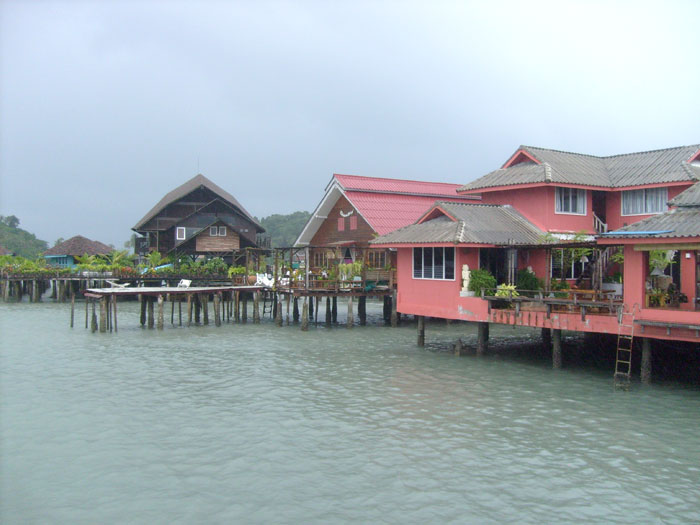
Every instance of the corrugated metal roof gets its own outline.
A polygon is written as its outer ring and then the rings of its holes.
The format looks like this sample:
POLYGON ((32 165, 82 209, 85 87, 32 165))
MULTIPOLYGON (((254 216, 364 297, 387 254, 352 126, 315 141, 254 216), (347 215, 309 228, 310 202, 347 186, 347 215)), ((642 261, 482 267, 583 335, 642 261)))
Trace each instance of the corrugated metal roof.
POLYGON ((438 202, 434 207, 439 207, 456 219, 456 222, 443 215, 437 218, 404 227, 373 240, 370 244, 423 244, 451 242, 459 244, 531 245, 540 243, 544 232, 531 223, 511 206, 460 203, 450 202, 438 202))
POLYGON ((239 209, 243 214, 263 231, 265 231, 255 218, 247 212, 234 196, 227 192, 203 175, 199 174, 166 194, 132 229, 137 231, 141 228, 151 219, 160 212, 163 208, 187 195, 200 187, 205 187, 223 199, 239 209))
POLYGON ((700 206, 700 182, 695 184, 678 195, 673 199, 669 201, 669 205, 673 206, 684 207, 689 207, 700 206))
MULTIPOLYGON (((424 196, 384 193, 372 193, 353 191, 346 191, 345 196, 353 205, 379 236, 388 233, 396 229, 416 222, 437 200, 434 196, 424 196)), ((463 200, 455 196, 454 201, 463 200)))
POLYGON ((371 192, 378 192, 443 196, 464 198, 464 196, 457 195, 456 191, 461 185, 446 183, 372 177, 353 175, 334 174, 334 178, 339 182, 344 190, 349 190, 371 192))
POLYGON ((650 217, 614 231, 607 234, 605 238, 615 237, 622 238, 634 238, 635 235, 624 232, 640 232, 639 239, 640 238, 667 238, 696 237, 700 236, 700 207, 675 208, 668 212, 650 217), (654 232, 655 231, 668 233, 652 234, 645 234, 641 232, 654 232), (619 231, 622 235, 616 235, 619 231))
POLYGON ((619 188, 651 184, 697 180, 700 175, 700 168, 687 163, 700 149, 700 144, 658 150, 602 157, 528 146, 522 146, 518 149, 526 152, 542 164, 525 162, 497 170, 461 187, 457 191, 471 191, 484 188, 542 182, 547 182, 547 165, 550 171, 550 183, 573 184, 612 188, 619 188))
POLYGON ((109 246, 98 241, 94 241, 79 235, 71 238, 55 246, 44 252, 44 255, 69 256, 96 255, 107 254, 111 253, 113 249, 109 246))

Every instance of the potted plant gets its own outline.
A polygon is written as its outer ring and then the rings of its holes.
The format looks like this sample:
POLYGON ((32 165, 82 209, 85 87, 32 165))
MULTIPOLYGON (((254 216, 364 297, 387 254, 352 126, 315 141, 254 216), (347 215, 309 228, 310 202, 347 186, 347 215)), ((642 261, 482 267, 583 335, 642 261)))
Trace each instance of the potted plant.
POLYGON ((474 292, 478 295, 481 295, 483 289, 485 295, 488 295, 496 289, 497 282, 494 276, 486 269, 477 269, 472 271, 471 269, 468 290, 474 292))

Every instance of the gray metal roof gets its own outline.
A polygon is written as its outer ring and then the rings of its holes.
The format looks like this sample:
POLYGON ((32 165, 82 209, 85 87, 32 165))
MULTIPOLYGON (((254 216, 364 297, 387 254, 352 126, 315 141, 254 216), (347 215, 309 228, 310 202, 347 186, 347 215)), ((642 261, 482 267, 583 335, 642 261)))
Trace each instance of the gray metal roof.
POLYGON ((687 207, 696 207, 700 206, 700 181, 678 195, 668 203, 670 206, 687 207))
POLYGON ((522 162, 510 167, 496 170, 461 187, 458 191, 467 191, 500 186, 550 182, 556 184, 572 184, 612 188, 616 188, 670 182, 692 181, 700 179, 700 166, 687 163, 700 149, 700 144, 658 150, 602 157, 527 146, 522 146, 518 149, 526 152, 541 163, 522 162))
POLYGON ((265 231, 255 218, 247 212, 235 197, 221 188, 202 174, 199 174, 171 191, 164 196, 132 229, 137 230, 143 227, 146 223, 160 212, 163 208, 187 195, 200 187, 206 188, 240 210, 243 214, 263 231, 265 231))
POLYGON ((536 227, 509 205, 493 205, 444 202, 437 202, 431 210, 439 207, 457 220, 453 220, 444 215, 418 224, 410 225, 376 238, 369 244, 431 244, 438 243, 508 245, 527 245, 538 244, 545 232, 536 227))
POLYGON ((609 233, 603 238, 648 238, 652 239, 657 238, 668 238, 695 237, 700 236, 700 207, 686 207, 684 208, 677 208, 664 213, 647 218, 609 233), (640 232, 639 235, 629 234, 624 232, 640 232), (656 234, 649 232, 666 232, 656 234))

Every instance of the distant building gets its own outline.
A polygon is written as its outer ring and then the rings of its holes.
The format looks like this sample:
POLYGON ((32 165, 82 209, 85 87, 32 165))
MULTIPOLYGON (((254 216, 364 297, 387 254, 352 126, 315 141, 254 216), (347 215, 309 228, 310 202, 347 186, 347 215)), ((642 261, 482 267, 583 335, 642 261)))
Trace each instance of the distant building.
POLYGON ((131 229, 146 238, 142 252, 157 251, 164 255, 177 252, 197 256, 219 256, 231 263, 235 254, 248 247, 258 247, 258 236, 265 231, 255 218, 243 207, 235 197, 221 188, 203 175, 199 174, 168 193, 131 229))
POLYGON ((82 236, 78 235, 71 238, 58 244, 44 253, 44 257, 49 265, 61 267, 72 267, 76 265, 75 258, 85 255, 103 255, 111 253, 113 249, 109 246, 98 241, 93 241, 82 236))
POLYGON ((367 265, 374 268, 381 268, 392 263, 388 249, 369 249, 369 242, 376 237, 413 223, 437 200, 461 202, 479 200, 472 196, 459 196, 456 191, 461 185, 455 184, 334 174, 326 189, 323 197, 297 239, 294 246, 309 246, 312 268, 328 267, 329 259, 338 259, 342 262, 352 262, 364 252, 367 265))

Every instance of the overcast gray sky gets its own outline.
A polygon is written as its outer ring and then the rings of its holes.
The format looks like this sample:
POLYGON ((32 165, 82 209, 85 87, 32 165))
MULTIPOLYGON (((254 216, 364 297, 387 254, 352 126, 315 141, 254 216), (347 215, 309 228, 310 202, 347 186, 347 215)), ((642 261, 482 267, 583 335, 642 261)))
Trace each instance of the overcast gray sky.
POLYGON ((699 1, 505 2, 368 2, 62 1, 44 2, 23 0, 0 3, 0 214, 19 216, 22 226, 49 242, 79 234, 122 247, 133 225, 168 191, 200 172, 235 195, 254 216, 314 209, 332 172, 464 183, 500 166, 521 143, 604 156, 700 142, 699 1))

